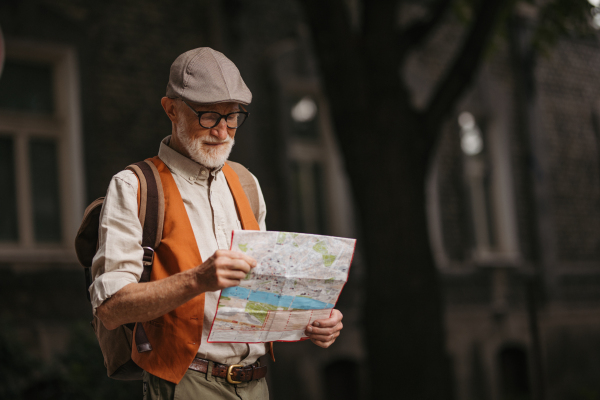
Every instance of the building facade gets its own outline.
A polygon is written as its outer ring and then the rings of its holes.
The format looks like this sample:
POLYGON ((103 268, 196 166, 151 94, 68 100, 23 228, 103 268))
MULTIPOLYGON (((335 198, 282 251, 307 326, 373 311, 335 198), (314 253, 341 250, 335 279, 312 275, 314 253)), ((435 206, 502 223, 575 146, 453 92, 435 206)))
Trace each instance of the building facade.
MULTIPOLYGON (((428 183, 428 207, 431 240, 444 287, 448 351, 453 361, 457 399, 581 399, 600 395, 600 388, 595 379, 599 366, 595 352, 599 345, 600 322, 600 234, 597 229, 600 195, 598 115, 600 47, 597 35, 580 39, 562 39, 547 55, 527 46, 527 38, 536 16, 523 12, 508 27, 508 39, 497 47, 446 125, 428 183)), ((435 65, 442 61, 461 31, 449 23, 422 51, 409 68, 418 77, 415 91, 426 97, 428 77, 436 77, 435 65)))

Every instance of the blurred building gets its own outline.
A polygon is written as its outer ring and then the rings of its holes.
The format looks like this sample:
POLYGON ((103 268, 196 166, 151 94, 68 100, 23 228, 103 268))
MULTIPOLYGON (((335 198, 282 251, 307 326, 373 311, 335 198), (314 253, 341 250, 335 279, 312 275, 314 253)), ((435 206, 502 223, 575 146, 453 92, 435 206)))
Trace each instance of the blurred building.
MULTIPOLYGON (((237 64, 254 96, 250 119, 239 132, 231 158, 247 166, 258 177, 268 205, 268 229, 321 233, 357 237, 348 187, 310 41, 295 0, 242 2, 238 0, 182 1, 172 4, 131 0, 88 3, 77 0, 7 0, 0 3, 0 25, 5 36, 6 60, 0 81, 0 271, 0 323, 10 325, 33 359, 48 363, 74 348, 73 326, 92 317, 85 293, 83 273, 75 258, 71 244, 85 205, 104 194, 111 177, 129 164, 157 154, 159 141, 171 131, 161 106, 171 62, 183 51, 206 45, 222 51, 237 64)), ((526 21, 513 25, 511 41, 497 46, 444 130, 428 184, 431 240, 444 285, 448 350, 453 360, 457 400, 531 399, 540 381, 549 399, 600 397, 596 376, 600 373, 600 251, 600 160, 600 79, 596 71, 600 62, 598 39, 562 40, 550 55, 533 58, 523 44, 528 33, 526 21)), ((335 346, 325 351, 307 342, 275 345, 277 361, 270 370, 272 399, 339 399, 370 398, 365 391, 365 350, 361 328, 363 267, 359 252, 338 305, 344 314, 344 332, 335 346)), ((461 37, 462 27, 450 20, 409 63, 405 74, 418 104, 423 104, 461 37)))
MULTIPOLYGON (((600 145, 600 75, 600 37, 562 40, 546 54, 528 47, 534 14, 522 13, 509 26, 506 40, 496 44, 472 88, 458 106, 446 125, 428 183, 428 209, 431 239, 444 287, 448 351, 453 359, 457 399, 582 399, 600 396, 599 374, 600 324, 600 145)), ((418 102, 425 100, 436 78, 459 42, 461 29, 448 22, 410 63, 407 72, 418 102)))

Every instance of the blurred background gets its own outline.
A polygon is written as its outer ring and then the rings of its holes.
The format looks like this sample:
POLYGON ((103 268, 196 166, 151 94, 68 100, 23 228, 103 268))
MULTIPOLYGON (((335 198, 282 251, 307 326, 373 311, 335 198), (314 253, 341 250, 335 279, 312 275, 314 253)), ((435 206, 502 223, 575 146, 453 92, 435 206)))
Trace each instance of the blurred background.
POLYGON ((207 45, 224 53, 237 65, 253 94, 250 120, 239 130, 231 158, 245 165, 258 177, 268 206, 267 228, 359 238, 349 281, 337 303, 344 316, 343 334, 330 349, 321 349, 308 342, 275 344, 276 363, 268 361, 271 399, 370 399, 379 398, 489 400, 600 400, 600 1, 596 0, 380 0, 200 0, 160 1, 4 0, 0 4, 0 58, 3 62, 0 84, 0 399, 141 399, 141 383, 109 380, 90 324, 91 308, 85 296, 84 274, 74 255, 73 240, 86 205, 104 194, 112 176, 130 164, 157 154, 160 140, 170 133, 170 123, 160 105, 173 59, 190 49, 207 45))

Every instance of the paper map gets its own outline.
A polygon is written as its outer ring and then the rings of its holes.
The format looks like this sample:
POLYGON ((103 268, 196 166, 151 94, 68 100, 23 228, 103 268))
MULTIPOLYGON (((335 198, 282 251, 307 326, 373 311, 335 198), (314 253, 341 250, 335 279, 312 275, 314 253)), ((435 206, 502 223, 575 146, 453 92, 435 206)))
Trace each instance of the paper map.
POLYGON ((239 286, 227 288, 222 291, 207 342, 232 342, 255 343, 275 341, 293 341, 304 340, 308 337, 304 333, 307 325, 315 320, 329 318, 343 287, 347 280, 356 240, 352 239, 318 235, 281 232, 267 232, 235 230, 232 237, 231 250, 241 252, 250 256, 257 260, 258 264, 246 277, 239 286))

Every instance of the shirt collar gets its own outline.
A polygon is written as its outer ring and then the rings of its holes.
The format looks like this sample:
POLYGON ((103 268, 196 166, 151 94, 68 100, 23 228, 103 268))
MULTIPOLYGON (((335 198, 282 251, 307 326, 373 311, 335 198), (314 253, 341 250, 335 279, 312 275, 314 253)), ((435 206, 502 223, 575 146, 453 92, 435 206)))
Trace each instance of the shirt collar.
POLYGON ((159 158, 163 161, 172 172, 182 177, 191 183, 207 180, 211 174, 216 179, 221 171, 222 167, 212 170, 200 164, 181 154, 169 146, 171 136, 166 136, 161 142, 158 154, 159 158))

